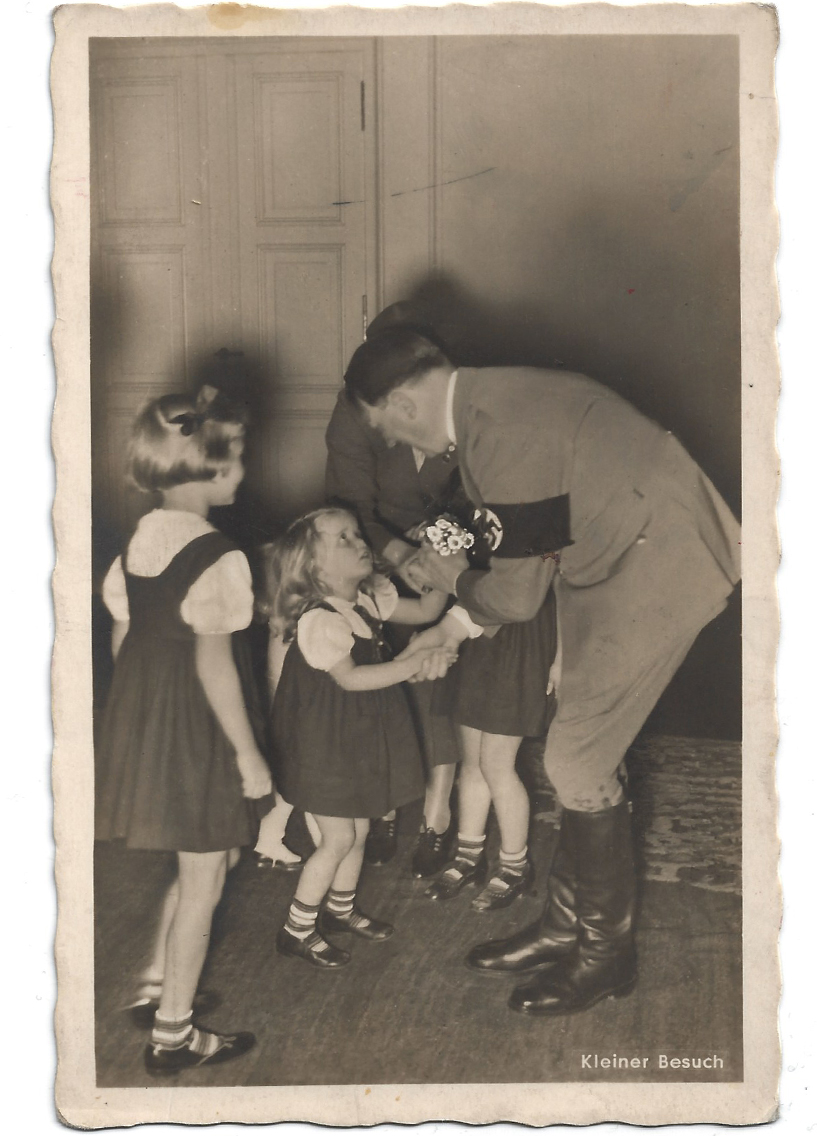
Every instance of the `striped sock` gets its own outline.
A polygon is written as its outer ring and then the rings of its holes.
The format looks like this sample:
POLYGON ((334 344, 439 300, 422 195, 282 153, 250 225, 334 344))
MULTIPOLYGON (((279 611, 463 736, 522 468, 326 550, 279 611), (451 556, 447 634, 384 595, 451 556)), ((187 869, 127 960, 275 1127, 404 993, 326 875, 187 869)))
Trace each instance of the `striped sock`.
POLYGON ((220 1035, 204 1030, 193 1027, 192 1034, 189 1045, 190 1050, 200 1056, 207 1057, 215 1053, 222 1045, 224 1040, 220 1035))
POLYGON ((483 893, 483 897, 501 897, 508 893, 511 887, 516 885, 517 881, 522 881, 527 863, 527 845, 520 853, 508 854, 501 850, 499 854, 499 872, 489 880, 487 887, 483 893))
POLYGON ((443 875, 455 879, 460 878, 468 870, 476 866, 483 852, 486 839, 484 835, 477 840, 467 839, 458 833, 458 842, 457 849, 453 863, 446 869, 443 875))
POLYGON ((520 852, 512 854, 507 853, 500 849, 499 856, 500 869, 512 875, 523 876, 527 860, 528 849, 525 845, 520 852))
POLYGON ((354 909, 355 891, 342 891, 330 889, 327 899, 326 906, 326 910, 337 916, 351 915, 354 909))
POLYGON ((462 834, 458 834, 458 843, 457 847, 456 858, 466 861, 472 865, 477 863, 484 848, 486 840, 485 835, 476 840, 463 838, 462 834))
POLYGON ((155 1018, 150 1042, 157 1047, 173 1050, 181 1048, 187 1043, 193 1030, 191 1010, 183 1019, 175 1020, 161 1019, 157 1014, 155 1018))
POLYGON ((299 939, 306 939, 314 931, 320 905, 308 905, 294 897, 290 906, 286 922, 285 928, 290 934, 299 939))

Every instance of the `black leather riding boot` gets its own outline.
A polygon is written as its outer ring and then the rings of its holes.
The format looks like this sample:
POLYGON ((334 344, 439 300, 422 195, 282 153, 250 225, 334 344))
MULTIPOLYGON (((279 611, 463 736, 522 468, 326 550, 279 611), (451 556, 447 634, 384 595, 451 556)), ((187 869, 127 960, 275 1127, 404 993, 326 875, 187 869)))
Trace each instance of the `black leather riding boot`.
POLYGON ((474 947, 466 957, 466 965, 471 969, 484 973, 523 974, 551 967, 568 953, 575 943, 577 934, 577 919, 575 911, 575 872, 570 827, 563 819, 547 883, 547 898, 545 910, 538 920, 509 938, 484 943, 474 947))
POLYGON ((632 989, 637 976, 633 936, 635 889, 631 819, 627 802, 596 814, 565 810, 562 824, 567 824, 576 859, 576 909, 578 917, 578 937, 572 950, 553 967, 513 991, 509 1003, 511 1009, 530 1014, 559 1015, 582 1011, 608 996, 622 996, 632 989))

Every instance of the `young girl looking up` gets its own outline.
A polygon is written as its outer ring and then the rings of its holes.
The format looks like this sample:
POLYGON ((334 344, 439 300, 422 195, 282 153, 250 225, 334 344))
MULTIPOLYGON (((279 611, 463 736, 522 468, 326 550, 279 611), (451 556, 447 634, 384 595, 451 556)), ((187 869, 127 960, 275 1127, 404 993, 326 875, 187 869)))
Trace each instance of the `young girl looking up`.
POLYGON ((282 795, 291 804, 313 814, 320 831, 321 843, 305 864, 286 921, 275 942, 280 953, 301 958, 319 968, 337 968, 349 962, 349 954, 326 941, 322 933, 349 932, 373 941, 389 938, 394 928, 363 913, 354 903, 370 817, 378 817, 423 795, 424 781, 415 726, 401 682, 448 664, 439 649, 407 650, 391 661, 381 632, 383 619, 424 625, 439 617, 446 599, 433 591, 416 600, 401 599, 388 579, 373 574, 373 558, 353 515, 339 508, 322 508, 296 521, 281 539, 266 548, 267 608, 272 632, 291 645, 285 659, 272 710, 278 778, 282 795))
POLYGON ((232 635, 249 625, 254 607, 250 573, 245 556, 206 520, 211 507, 230 504, 242 479, 243 425, 239 411, 209 387, 194 402, 184 395, 168 395, 151 402, 138 416, 131 435, 130 470, 137 487, 159 494, 161 506, 141 518, 123 556, 116 560, 104 581, 103 597, 114 618, 113 647, 116 664, 98 747, 96 832, 99 839, 123 839, 129 848, 175 851, 179 876, 165 898, 151 971, 157 1006, 144 1062, 152 1074, 169 1074, 193 1065, 220 1063, 244 1054, 256 1041, 251 1033, 219 1035, 192 1023, 193 1002, 208 946, 212 915, 239 847, 254 842, 257 823, 254 816, 272 803, 258 801, 272 793, 271 778, 246 707, 254 705, 248 660, 232 635))

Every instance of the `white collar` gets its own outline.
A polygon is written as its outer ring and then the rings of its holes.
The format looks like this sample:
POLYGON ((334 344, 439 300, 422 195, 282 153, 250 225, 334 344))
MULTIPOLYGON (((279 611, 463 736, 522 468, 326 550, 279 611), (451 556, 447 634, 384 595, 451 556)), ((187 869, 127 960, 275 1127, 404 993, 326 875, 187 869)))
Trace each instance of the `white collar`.
POLYGON ((355 600, 350 601, 338 596, 330 595, 325 597, 325 601, 347 620, 359 637, 372 638, 372 629, 363 617, 355 610, 355 606, 361 606, 371 615, 375 615, 379 618, 376 607, 373 612, 373 601, 366 593, 359 591, 355 600))
POLYGON ((454 370, 449 378, 447 391, 446 406, 446 427, 447 435, 452 446, 456 446, 457 442, 453 411, 453 407, 456 384, 458 376, 458 371, 454 370))

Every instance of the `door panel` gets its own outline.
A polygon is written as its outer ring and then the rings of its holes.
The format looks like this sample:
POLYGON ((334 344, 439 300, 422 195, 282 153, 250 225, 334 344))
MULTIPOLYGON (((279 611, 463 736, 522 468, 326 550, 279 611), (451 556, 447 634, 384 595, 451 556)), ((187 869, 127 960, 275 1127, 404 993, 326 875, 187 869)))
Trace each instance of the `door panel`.
POLYGON ((263 388, 260 441, 248 456, 248 477, 254 497, 281 518, 321 501, 325 452, 323 436, 349 356, 362 338, 364 296, 376 290, 374 253, 375 131, 363 129, 363 83, 374 95, 374 44, 372 40, 229 39, 225 40, 93 41, 91 64, 92 186, 92 357, 95 448, 95 503, 108 522, 126 529, 144 507, 144 500, 123 487, 127 428, 139 406, 149 398, 196 381, 197 365, 221 348, 245 355, 249 373, 260 374, 263 388))
POLYGON ((325 453, 323 434, 340 387, 346 362, 363 335, 362 313, 367 287, 367 251, 373 244, 367 230, 372 218, 369 167, 373 168, 373 154, 367 154, 362 105, 362 85, 371 69, 370 48, 354 42, 345 47, 336 41, 294 46, 280 40, 275 52, 234 56, 237 161, 240 232, 242 340, 258 353, 263 371, 270 377, 269 401, 256 475, 265 496, 284 516, 293 514, 322 500, 325 453))
POLYGON ((96 515, 121 530, 129 528, 144 507, 144 497, 126 486, 125 459, 130 423, 141 405, 152 397, 187 386, 191 354, 205 339, 210 305, 205 269, 208 253, 208 233, 201 203, 204 191, 199 90, 199 62, 194 56, 108 58, 104 51, 91 53, 92 196, 91 293, 92 424, 95 450, 94 491, 96 515))

